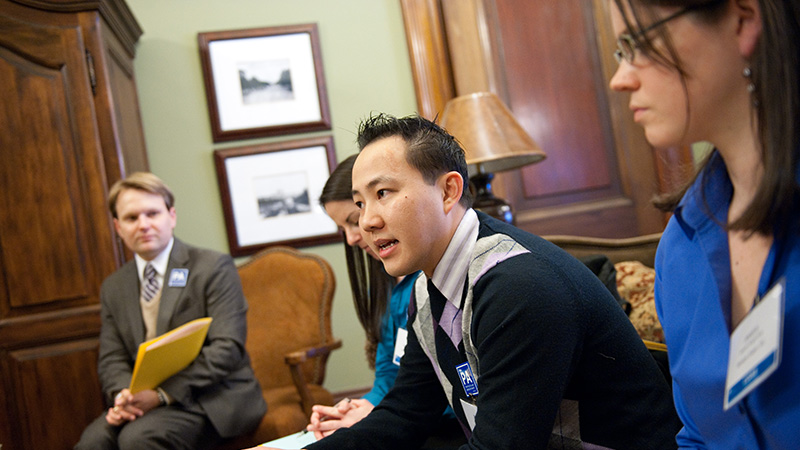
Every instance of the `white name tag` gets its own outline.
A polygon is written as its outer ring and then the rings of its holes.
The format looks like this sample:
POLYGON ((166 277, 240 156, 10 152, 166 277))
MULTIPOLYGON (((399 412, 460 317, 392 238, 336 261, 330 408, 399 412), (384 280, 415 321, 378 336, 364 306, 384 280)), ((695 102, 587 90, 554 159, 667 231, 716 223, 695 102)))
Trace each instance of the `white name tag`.
POLYGON ((467 402, 462 399, 459 399, 463 410, 471 430, 474 430, 475 424, 475 419, 477 412, 477 406, 471 403, 467 402))
POLYGON ((728 410, 768 378, 779 366, 781 359, 785 297, 785 277, 777 282, 753 308, 731 334, 724 403, 724 409, 728 410))
POLYGON ((407 330, 403 328, 399 328, 397 332, 394 351, 393 363, 398 366, 400 365, 400 361, 404 353, 407 342, 407 330))

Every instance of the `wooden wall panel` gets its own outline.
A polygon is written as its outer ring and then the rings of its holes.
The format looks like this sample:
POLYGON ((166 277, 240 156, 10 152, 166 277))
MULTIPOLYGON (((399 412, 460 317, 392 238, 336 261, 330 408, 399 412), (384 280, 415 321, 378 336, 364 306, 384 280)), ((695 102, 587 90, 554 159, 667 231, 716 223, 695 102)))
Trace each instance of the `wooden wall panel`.
POLYGON ((592 31, 588 29, 581 3, 572 1, 552 2, 529 2, 522 0, 497 0, 506 68, 506 76, 511 108, 522 125, 539 145, 548 153, 548 158, 541 163, 523 169, 523 198, 528 201, 532 198, 582 190, 607 189, 610 195, 619 195, 612 141, 608 135, 608 122, 603 120, 606 108, 596 78, 599 74, 592 31))
MULTIPOLYGON (((0 445, 4 445, 9 446, 11 441, 18 442, 21 440, 12 436, 20 421, 15 420, 16 412, 7 411, 4 415, 0 414, 0 427, 0 445)), ((16 404, 13 400, 13 391, 4 383, 0 385, 0 405, 8 408, 16 404)), ((0 373, 6 374, 11 372, 8 366, 8 358, 4 356, 0 349, 0 373)))
POLYGON ((132 49, 126 47, 116 35, 108 31, 109 26, 100 26, 100 19, 95 15, 83 15, 84 26, 91 31, 86 36, 87 48, 92 52, 96 77, 95 107, 98 112, 98 121, 109 180, 117 179, 137 171, 147 171, 149 166, 145 146, 143 130, 136 89, 132 49))
POLYGON ((23 448, 37 449, 52 448, 52 442, 63 442, 62 448, 71 448, 79 439, 83 427, 75 427, 74 423, 87 424, 101 414, 104 408, 100 385, 96 377, 84 372, 84 368, 95 366, 98 355, 98 342, 95 338, 10 352, 9 357, 9 368, 14 380, 13 390, 18 398, 16 405, 40 405, 34 410, 18 410, 13 412, 11 418, 18 425, 23 448), (39 420, 18 420, 29 415, 37 415, 39 420))
MULTIPOLYGON (((480 91, 492 91, 505 100, 517 118, 549 156, 544 162, 524 168, 495 174, 494 192, 512 203, 519 227, 538 234, 570 234, 605 237, 625 237, 662 231, 666 216, 650 205, 650 198, 663 187, 664 166, 656 164, 653 149, 647 144, 642 131, 633 121, 627 106, 627 96, 610 92, 608 83, 616 67, 612 54, 616 44, 608 14, 608 2, 603 0, 546 2, 531 2, 527 0, 440 0, 445 36, 429 33, 427 38, 448 44, 449 59, 436 59, 427 53, 425 45, 409 46, 413 61, 435 61, 439 66, 449 63, 457 89, 453 96, 480 91)), ((416 83, 418 100, 437 95, 437 85, 416 83)), ((406 15, 406 30, 416 30, 415 41, 422 41, 426 37, 413 15, 406 15)), ((413 66, 415 81, 432 68, 413 66)), ((437 0, 424 0, 432 10, 437 0)), ((404 10, 412 0, 401 0, 404 10)))
POLYGON ((443 0, 442 3, 445 20, 445 26, 453 67, 457 69, 453 71, 457 96, 470 93, 489 90, 491 61, 484 60, 492 54, 484 50, 489 43, 483 34, 480 25, 484 16, 481 2, 472 0, 443 0), (475 49, 470 51, 453 51, 452 48, 463 49, 475 49), (461 67, 469 67, 473 70, 460 70, 461 67))
POLYGON ((443 111, 447 101, 455 96, 455 90, 453 77, 449 59, 442 9, 439 0, 400 0, 403 13, 407 40, 417 96, 418 112, 422 116, 432 120, 443 111))

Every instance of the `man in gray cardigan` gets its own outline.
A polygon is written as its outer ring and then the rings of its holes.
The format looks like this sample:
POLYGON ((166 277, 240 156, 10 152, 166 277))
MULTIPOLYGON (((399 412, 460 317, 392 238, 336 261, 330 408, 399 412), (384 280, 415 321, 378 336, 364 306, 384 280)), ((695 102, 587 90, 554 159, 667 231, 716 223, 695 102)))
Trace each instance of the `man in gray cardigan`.
POLYGON ((106 279, 101 288, 101 327, 98 369, 101 385, 111 407, 87 427, 75 449, 137 448, 144 449, 211 448, 222 439, 239 435, 256 427, 266 410, 260 387, 254 376, 245 347, 247 306, 235 266, 229 255, 190 246, 173 237, 176 220, 173 194, 155 174, 135 173, 111 187, 109 205, 118 235, 135 255, 134 259, 106 279), (156 388, 132 394, 128 389, 139 344, 200 317, 213 317, 207 337, 198 357, 186 368, 169 378, 156 388))

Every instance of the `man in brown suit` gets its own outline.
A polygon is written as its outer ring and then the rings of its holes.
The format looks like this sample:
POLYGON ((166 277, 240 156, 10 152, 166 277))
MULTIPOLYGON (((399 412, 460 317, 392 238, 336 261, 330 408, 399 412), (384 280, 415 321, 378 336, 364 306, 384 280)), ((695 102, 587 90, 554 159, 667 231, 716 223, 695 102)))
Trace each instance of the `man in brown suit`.
POLYGON ((267 409, 245 348, 247 306, 236 269, 229 255, 190 246, 172 236, 176 221, 173 194, 155 174, 136 173, 111 187, 109 203, 117 232, 135 257, 103 282, 101 290, 101 312, 102 320, 98 369, 101 385, 111 407, 87 427, 75 449, 179 449, 211 448, 222 439, 242 434, 256 427, 267 409), (165 381, 158 388, 131 394, 128 388, 139 344, 197 318, 213 317, 206 340, 198 357, 186 368, 165 381))

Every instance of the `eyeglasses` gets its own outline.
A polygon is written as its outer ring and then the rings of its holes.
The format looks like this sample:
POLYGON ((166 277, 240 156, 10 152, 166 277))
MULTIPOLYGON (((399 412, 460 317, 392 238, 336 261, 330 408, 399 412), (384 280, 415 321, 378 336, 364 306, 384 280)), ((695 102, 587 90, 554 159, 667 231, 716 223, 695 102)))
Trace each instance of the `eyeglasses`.
POLYGON ((693 5, 684 8, 675 13, 664 18, 632 34, 626 33, 622 34, 618 37, 616 42, 617 48, 614 52, 614 57, 618 64, 624 60, 630 64, 632 64, 639 49, 639 45, 637 40, 649 32, 689 12, 714 6, 723 2, 720 0, 705 3, 693 5))

